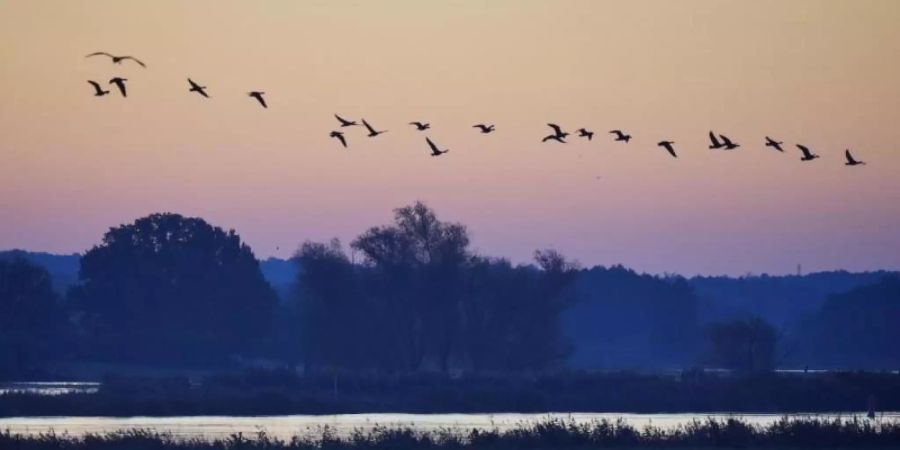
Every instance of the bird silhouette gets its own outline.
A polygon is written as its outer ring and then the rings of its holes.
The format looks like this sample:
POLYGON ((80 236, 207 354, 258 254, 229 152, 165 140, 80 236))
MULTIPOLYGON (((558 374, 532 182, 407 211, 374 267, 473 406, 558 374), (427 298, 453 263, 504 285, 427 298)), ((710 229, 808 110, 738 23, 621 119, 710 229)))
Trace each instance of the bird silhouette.
POLYGON ((577 131, 579 137, 586 137, 589 141, 593 139, 592 138, 594 134, 595 133, 584 128, 579 128, 577 131))
POLYGON ((377 131, 364 119, 362 119, 362 124, 368 129, 369 133, 368 132, 368 137, 375 137, 386 132, 387 132, 387 130, 377 131))
POLYGON ((765 137, 766 141, 765 146, 772 147, 777 150, 781 152, 785 152, 784 151, 782 147, 783 142, 779 141, 776 141, 771 138, 767 136, 765 137))
POLYGON ((123 97, 127 97, 126 87, 125 85, 126 79, 119 77, 115 77, 109 80, 109 84, 115 84, 123 97))
POLYGON ((347 148, 347 143, 345 138, 343 132, 337 131, 331 131, 330 135, 328 135, 332 138, 335 138, 339 140, 343 146, 343 147, 347 148))
POLYGON ((713 131, 709 131, 709 136, 711 143, 709 147, 709 149, 719 149, 724 147, 724 146, 717 138, 713 131))
POLYGON ((426 130, 430 128, 430 124, 417 121, 414 121, 409 123, 410 125, 414 125, 418 131, 422 131, 426 130))
POLYGON ((617 135, 616 136, 614 140, 617 141, 623 141, 627 143, 630 141, 631 137, 630 135, 624 133, 623 131, 619 130, 613 130, 608 133, 613 134, 617 135))
POLYGON ((673 157, 677 158, 677 154, 675 152, 673 147, 674 141, 660 141, 657 145, 667 150, 669 154, 673 157))
POLYGON ((820 157, 816 154, 815 154, 807 147, 803 145, 797 144, 796 146, 801 150, 802 154, 801 161, 810 161, 820 157))
POLYGON ((845 165, 850 166, 863 165, 867 164, 865 162, 857 160, 853 157, 849 149, 845 149, 845 155, 846 161, 845 165))
POLYGON ((256 99, 261 105, 263 107, 267 109, 267 104, 263 96, 266 92, 258 91, 252 91, 248 93, 248 96, 256 99))
POLYGON ((192 80, 192 79, 189 78, 187 79, 191 87, 190 86, 189 92, 196 92, 204 97, 209 98, 209 95, 205 92, 206 86, 201 86, 192 80))
POLYGON ((552 123, 548 123, 547 126, 551 127, 554 131, 554 134, 549 135, 543 138, 541 142, 546 142, 550 140, 554 140, 561 143, 566 143, 565 138, 570 134, 563 131, 560 126, 552 123))
POLYGON ((103 90, 101 86, 98 82, 91 80, 87 80, 87 82, 93 86, 95 91, 94 96, 98 96, 98 97, 106 95, 110 93, 111 92, 107 90, 103 90))
POLYGON ((740 145, 733 142, 726 136, 721 134, 718 136, 722 139, 722 143, 726 150, 732 150, 737 148, 741 146, 740 145))
POLYGON ((360 125, 355 121, 352 121, 344 119, 338 115, 336 113, 334 116, 339 122, 341 127, 356 126, 360 125))
POLYGON ((101 56, 106 56, 111 58, 112 62, 116 64, 120 64, 126 60, 132 60, 138 64, 142 67, 146 68, 146 65, 141 61, 134 57, 130 56, 118 56, 105 52, 97 52, 86 55, 86 57, 101 56))
POLYGON ((429 139, 431 138, 426 137, 426 140, 431 150, 431 156, 436 157, 446 153, 449 152, 449 149, 444 150, 440 150, 435 143, 434 143, 429 139))
POLYGON ((472 128, 479 128, 481 133, 486 134, 493 132, 495 130, 495 126, 492 124, 488 125, 480 123, 472 126, 474 127, 472 128))

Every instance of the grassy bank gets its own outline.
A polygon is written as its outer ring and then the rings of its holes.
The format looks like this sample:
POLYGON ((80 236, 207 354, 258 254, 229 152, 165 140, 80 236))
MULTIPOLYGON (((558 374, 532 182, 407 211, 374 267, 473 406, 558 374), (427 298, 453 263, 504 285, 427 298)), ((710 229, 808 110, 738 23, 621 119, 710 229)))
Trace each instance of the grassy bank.
POLYGON ((130 430, 104 435, 91 435, 79 438, 52 434, 29 437, 4 433, 0 434, 0 448, 24 450, 136 450, 291 449, 402 450, 406 449, 465 450, 626 448, 678 448, 699 449, 704 448, 783 449, 808 448, 900 448, 900 423, 879 423, 863 420, 784 419, 767 426, 755 426, 736 420, 714 421, 696 421, 672 430, 655 428, 637 429, 621 422, 600 421, 587 424, 579 424, 563 420, 549 420, 506 431, 467 431, 445 430, 434 432, 420 432, 403 428, 380 428, 367 432, 358 431, 345 438, 338 437, 326 430, 316 438, 296 437, 289 441, 272 438, 261 432, 256 436, 233 435, 225 440, 177 439, 171 435, 142 430, 130 430))
POLYGON ((302 377, 290 372, 270 371, 216 375, 194 382, 181 378, 131 378, 107 377, 97 394, 72 394, 53 396, 14 394, 0 396, 0 416, 123 416, 315 414, 389 412, 432 413, 457 412, 753 412, 765 413, 865 411, 871 395, 881 411, 900 411, 900 375, 879 373, 769 374, 730 376, 689 373, 673 376, 631 374, 561 373, 546 375, 519 375, 450 377, 430 374, 400 375, 347 374, 302 377))

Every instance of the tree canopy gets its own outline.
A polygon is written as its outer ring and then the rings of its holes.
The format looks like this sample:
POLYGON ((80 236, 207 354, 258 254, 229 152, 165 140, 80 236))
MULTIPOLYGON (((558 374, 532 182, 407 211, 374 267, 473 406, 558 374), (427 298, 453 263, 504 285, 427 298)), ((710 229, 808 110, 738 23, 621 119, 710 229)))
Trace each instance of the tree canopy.
POLYGON ((98 357, 142 361, 190 361, 215 360, 250 349, 267 333, 276 299, 272 290, 261 274, 258 262, 250 249, 233 230, 227 232, 200 219, 166 213, 147 216, 132 223, 110 229, 104 236, 101 244, 88 251, 82 258, 78 284, 71 289, 70 298, 74 307, 83 313, 80 322, 87 333, 91 353, 98 357))

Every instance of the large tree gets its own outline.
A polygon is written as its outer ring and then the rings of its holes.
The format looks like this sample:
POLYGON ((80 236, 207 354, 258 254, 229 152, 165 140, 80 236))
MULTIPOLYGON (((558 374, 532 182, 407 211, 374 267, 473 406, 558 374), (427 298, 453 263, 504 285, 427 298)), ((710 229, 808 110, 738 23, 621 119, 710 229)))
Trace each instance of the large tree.
POLYGON ((569 304, 570 288, 575 272, 570 264, 556 252, 548 251, 536 253, 537 266, 518 266, 477 256, 470 251, 468 233, 463 225, 439 220, 434 212, 422 203, 396 209, 393 224, 370 228, 350 244, 362 257, 360 264, 354 264, 335 241, 329 244, 305 243, 294 259, 300 264, 298 285, 307 360, 312 364, 357 368, 362 367, 407 371, 435 368, 446 371, 453 367, 498 370, 547 367, 559 361, 569 351, 560 331, 560 312, 569 304))
POLYGON ((80 322, 88 333, 89 347, 96 356, 121 360, 200 363, 218 361, 230 355, 251 350, 268 332, 276 297, 260 271, 259 264, 250 249, 233 230, 227 232, 200 219, 166 213, 151 215, 109 230, 101 242, 83 256, 77 285, 69 291, 73 305, 83 313, 80 322))

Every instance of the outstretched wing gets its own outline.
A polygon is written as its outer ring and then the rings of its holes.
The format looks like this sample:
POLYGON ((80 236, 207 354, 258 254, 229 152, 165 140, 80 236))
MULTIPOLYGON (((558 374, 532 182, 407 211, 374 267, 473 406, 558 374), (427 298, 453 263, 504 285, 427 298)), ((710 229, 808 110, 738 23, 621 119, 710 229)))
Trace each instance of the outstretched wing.
POLYGON ((201 89, 199 85, 192 80, 193 79, 187 78, 188 81, 191 86, 192 89, 201 89))
POLYGON ((852 164, 856 164, 857 162, 853 157, 850 152, 848 148, 846 151, 845 149, 845 156, 847 160, 848 163, 852 164))
POLYGON ((798 144, 797 145, 797 146, 801 151, 803 153, 804 157, 810 157, 811 155, 811 151, 805 146, 798 144))
POLYGON ((125 56, 120 58, 123 60, 132 60, 139 64, 141 66, 145 68, 146 68, 146 65, 141 61, 131 56, 125 56))
POLYGON ((710 131, 709 133, 709 137, 712 145, 717 147, 720 146, 721 146, 721 144, 713 132, 714 131, 710 131))
POLYGON ((376 129, 375 131, 370 124, 364 119, 362 119, 362 122, 364 126, 368 129, 370 133, 376 133, 376 129))
POLYGON ((86 57, 90 57, 102 55, 105 56, 112 58, 114 56, 106 52, 95 52, 84 56, 86 57))
POLYGON ((123 97, 127 97, 126 87, 124 81, 123 81, 116 79, 115 81, 111 81, 112 83, 116 85, 123 97))
POLYGON ((556 135, 561 135, 563 132, 559 126, 555 124, 551 123, 546 124, 553 129, 556 135))
POLYGON ((426 140, 428 144, 431 149, 432 153, 438 154, 441 152, 437 146, 429 139, 431 138, 426 137, 426 140))
POLYGON ((91 84, 97 92, 101 92, 102 90, 102 88, 100 84, 95 81, 91 80, 87 80, 87 82, 91 84))
POLYGON ((346 149, 347 145, 345 137, 341 134, 332 135, 337 138, 346 149))

